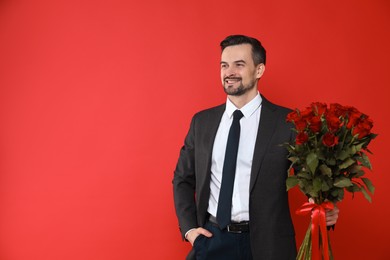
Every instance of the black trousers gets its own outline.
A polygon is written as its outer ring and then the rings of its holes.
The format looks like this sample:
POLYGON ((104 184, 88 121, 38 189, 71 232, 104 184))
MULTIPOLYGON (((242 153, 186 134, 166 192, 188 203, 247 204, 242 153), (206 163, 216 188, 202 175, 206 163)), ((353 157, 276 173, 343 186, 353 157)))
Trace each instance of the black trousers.
POLYGON ((196 257, 197 260, 252 260, 251 250, 250 245, 250 232, 240 233, 229 233, 226 229, 221 231, 216 225, 210 222, 207 222, 204 228, 210 231, 213 235, 210 239, 200 234, 196 239, 193 246, 195 251, 196 257))

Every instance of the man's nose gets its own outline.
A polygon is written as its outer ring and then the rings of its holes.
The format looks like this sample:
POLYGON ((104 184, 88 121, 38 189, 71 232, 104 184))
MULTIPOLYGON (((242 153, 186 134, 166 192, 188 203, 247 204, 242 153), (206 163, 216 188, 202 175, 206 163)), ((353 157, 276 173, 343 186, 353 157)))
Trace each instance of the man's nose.
POLYGON ((228 77, 232 76, 236 74, 235 71, 235 69, 233 67, 229 67, 225 72, 225 76, 228 77))

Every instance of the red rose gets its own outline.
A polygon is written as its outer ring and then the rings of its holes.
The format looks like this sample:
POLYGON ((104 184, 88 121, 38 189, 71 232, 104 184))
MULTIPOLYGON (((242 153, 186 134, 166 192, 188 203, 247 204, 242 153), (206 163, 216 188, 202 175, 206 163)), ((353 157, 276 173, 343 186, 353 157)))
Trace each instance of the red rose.
POLYGON ((354 115, 350 115, 348 118, 347 128, 350 129, 357 125, 360 120, 361 113, 360 115, 356 114, 352 114, 354 115))
POLYGON ((321 129, 322 124, 320 116, 315 116, 311 118, 309 122, 309 129, 314 133, 318 133, 321 129))
POLYGON ((297 145, 301 145, 308 141, 308 134, 305 132, 300 132, 296 137, 296 143, 297 145))
POLYGON ((304 110, 300 112, 300 114, 302 118, 303 119, 308 120, 312 117, 314 116, 312 109, 309 107, 304 110))
POLYGON ((348 110, 348 119, 347 128, 350 129, 354 127, 359 121, 361 117, 363 114, 357 110, 357 109, 353 107, 349 107, 348 110))
POLYGON ((326 111, 327 109, 327 105, 325 103, 315 102, 311 104, 312 109, 315 115, 319 116, 323 115, 326 111))
POLYGON ((350 106, 346 106, 345 108, 346 108, 349 115, 354 113, 359 114, 361 115, 362 113, 354 107, 350 106))
POLYGON ((328 128, 331 132, 334 132, 338 130, 341 126, 342 125, 340 120, 338 116, 334 114, 330 113, 326 115, 326 120, 328 128))
POLYGON ((296 110, 295 110, 291 112, 287 115, 286 120, 288 122, 296 122, 299 118, 300 120, 300 116, 296 110))
POLYGON ((333 114, 338 117, 343 116, 341 117, 345 117, 345 116, 348 110, 348 108, 341 105, 337 103, 334 103, 330 104, 329 112, 332 114, 333 114))
POLYGON ((322 142, 325 146, 330 147, 332 147, 338 144, 338 137, 333 134, 329 132, 327 133, 323 136, 322 142))
POLYGON ((355 136, 356 135, 358 135, 359 140, 360 139, 370 134, 371 129, 373 126, 373 122, 370 118, 366 117, 362 119, 358 121, 358 123, 353 130, 352 134, 355 136))
POLYGON ((295 124, 296 129, 300 132, 305 130, 307 126, 307 122, 303 119, 301 119, 299 120, 294 122, 295 124))

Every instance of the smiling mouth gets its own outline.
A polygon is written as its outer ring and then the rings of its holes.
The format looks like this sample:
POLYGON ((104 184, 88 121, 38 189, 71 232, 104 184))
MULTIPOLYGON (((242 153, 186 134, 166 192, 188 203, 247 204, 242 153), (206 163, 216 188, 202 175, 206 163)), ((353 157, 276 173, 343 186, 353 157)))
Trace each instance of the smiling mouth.
POLYGON ((224 82, 227 84, 233 84, 237 82, 241 81, 241 78, 225 78, 224 82))

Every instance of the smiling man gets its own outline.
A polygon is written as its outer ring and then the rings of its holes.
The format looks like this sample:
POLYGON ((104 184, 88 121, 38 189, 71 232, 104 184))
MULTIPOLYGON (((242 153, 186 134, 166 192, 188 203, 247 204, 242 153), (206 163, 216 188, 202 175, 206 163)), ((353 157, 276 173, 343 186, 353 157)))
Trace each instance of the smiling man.
MULTIPOLYGON (((293 139, 294 135, 285 119, 290 110, 272 103, 258 92, 257 85, 265 70, 266 51, 257 39, 241 35, 232 35, 221 41, 221 79, 223 88, 227 96, 225 104, 199 112, 194 116, 177 164, 173 181, 175 207, 182 236, 194 246, 187 259, 233 260, 238 259, 267 259, 284 260, 295 259, 296 255, 295 235, 290 215, 285 182, 289 165, 286 149, 279 145, 293 139)), ((327 213, 327 225, 336 224, 339 209, 335 209, 327 213)))
POLYGON ((229 96, 230 100, 239 108, 249 102, 258 94, 257 85, 258 81, 264 73, 265 67, 263 59, 259 58, 255 61, 252 57, 252 46, 249 44, 241 44, 239 45, 228 46, 224 48, 221 57, 221 78, 225 93, 229 96))

